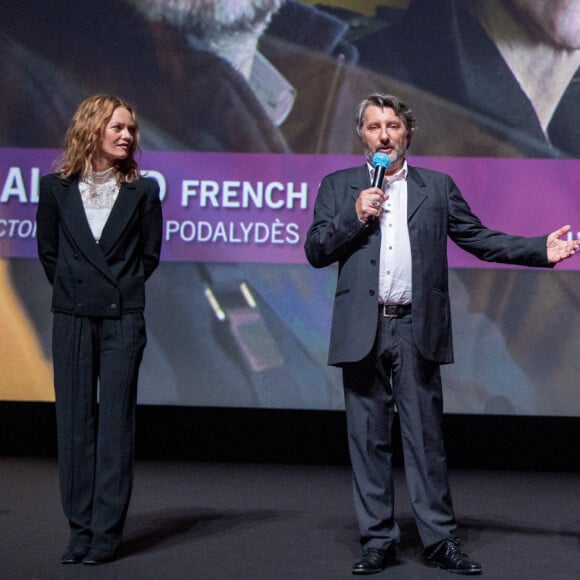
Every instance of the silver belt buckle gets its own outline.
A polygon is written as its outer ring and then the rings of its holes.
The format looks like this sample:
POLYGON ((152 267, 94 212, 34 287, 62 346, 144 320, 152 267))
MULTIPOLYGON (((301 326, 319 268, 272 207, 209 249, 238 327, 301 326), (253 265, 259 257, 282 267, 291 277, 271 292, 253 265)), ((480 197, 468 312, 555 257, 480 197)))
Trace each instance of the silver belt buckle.
POLYGON ((382 304, 381 305, 381 315, 386 318, 398 318, 398 314, 388 314, 387 312, 387 308, 392 305, 382 304))

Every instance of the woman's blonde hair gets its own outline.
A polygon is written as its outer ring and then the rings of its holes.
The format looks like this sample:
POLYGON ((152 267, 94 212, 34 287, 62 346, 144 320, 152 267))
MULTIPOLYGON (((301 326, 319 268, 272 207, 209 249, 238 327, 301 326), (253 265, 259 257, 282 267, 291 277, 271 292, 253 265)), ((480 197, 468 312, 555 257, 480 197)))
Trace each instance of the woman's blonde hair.
POLYGON ((134 126, 134 138, 130 146, 127 157, 118 161, 116 167, 117 182, 125 181, 130 182, 139 178, 139 172, 138 165, 134 158, 135 152, 139 150, 139 143, 140 135, 136 115, 132 106, 122 99, 108 95, 94 95, 84 100, 78 107, 71 120, 65 136, 64 151, 58 163, 58 174, 65 179, 73 176, 86 177, 92 169, 91 163, 94 155, 100 145, 104 129, 112 117, 115 110, 120 107, 128 110, 131 115, 134 126))

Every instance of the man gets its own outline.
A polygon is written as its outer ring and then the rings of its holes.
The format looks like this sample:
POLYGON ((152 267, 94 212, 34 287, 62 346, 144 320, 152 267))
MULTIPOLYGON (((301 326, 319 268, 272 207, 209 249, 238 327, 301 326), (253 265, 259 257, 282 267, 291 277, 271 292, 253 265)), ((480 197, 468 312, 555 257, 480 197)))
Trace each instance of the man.
MULTIPOLYGON (((59 129, 65 124, 79 99, 101 90, 127 95, 137 107, 143 120, 143 149, 285 153, 291 151, 306 151, 312 146, 312 131, 306 140, 300 117, 308 116, 314 105, 311 79, 324 71, 322 79, 330 84, 344 63, 353 60, 352 48, 342 40, 349 27, 340 20, 299 2, 279 0, 187 0, 179 3, 172 0, 84 0, 80 2, 27 0, 7 8, 0 23, 0 60, 4 72, 0 97, 1 143, 18 146, 52 147, 60 145, 59 129), (298 58, 302 68, 310 71, 309 84, 296 75, 298 58), (67 35, 57 32, 65 24, 67 35), (271 21, 275 15, 279 15, 275 27, 271 21)), ((319 103, 312 113, 334 119, 336 105, 319 103)))
POLYGON ((427 564, 461 574, 479 574, 483 568, 460 550, 449 487, 441 426, 443 408, 440 365, 453 362, 447 263, 447 236, 464 249, 484 260, 548 268, 574 254, 580 242, 559 240, 570 228, 565 226, 547 236, 526 238, 489 230, 474 215, 449 175, 409 166, 405 157, 415 129, 415 115, 404 101, 391 95, 373 94, 360 103, 357 115, 357 132, 361 140, 367 162, 365 166, 338 171, 323 178, 315 204, 314 219, 306 238, 305 248, 308 261, 318 269, 338 261, 339 267, 329 350, 329 364, 342 367, 350 454, 353 470, 355 507, 361 532, 362 556, 351 569, 356 575, 378 572, 394 561, 400 532, 394 518, 391 431, 395 404, 399 412, 408 487, 427 564), (387 154, 390 161, 382 187, 371 187, 372 159, 376 152, 387 154))
POLYGON ((392 11, 385 11, 389 21, 383 20, 380 29, 362 36, 357 44, 362 65, 469 109, 483 130, 513 145, 526 157, 580 157, 580 123, 577 111, 577 103, 580 96, 580 0, 413 0, 398 20, 392 17, 392 11), (389 50, 376 50, 385 45, 389 50))

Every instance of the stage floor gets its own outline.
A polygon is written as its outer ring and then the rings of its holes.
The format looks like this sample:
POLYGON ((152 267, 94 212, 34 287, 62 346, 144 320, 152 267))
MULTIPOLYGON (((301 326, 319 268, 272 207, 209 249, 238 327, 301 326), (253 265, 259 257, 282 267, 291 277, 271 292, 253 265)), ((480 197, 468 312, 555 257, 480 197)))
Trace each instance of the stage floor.
MULTIPOLYGON (((69 579, 138 580, 263 580, 314 580, 354 578, 349 569, 359 554, 358 535, 352 504, 349 468, 342 466, 169 462, 138 461, 136 468, 134 492, 125 530, 125 540, 118 561, 98 567, 60 565, 59 558, 65 548, 68 536, 59 498, 56 460, 48 459, 0 458, 0 580, 65 580, 69 579)), ((483 564, 485 579, 518 580, 546 580, 580 578, 580 474, 497 471, 450 471, 450 479, 464 551, 483 564)), ((402 471, 396 471, 397 517, 403 533, 399 552, 400 564, 372 577, 377 578, 414 580, 450 578, 447 572, 428 568, 421 563, 421 548, 411 512, 402 471)))

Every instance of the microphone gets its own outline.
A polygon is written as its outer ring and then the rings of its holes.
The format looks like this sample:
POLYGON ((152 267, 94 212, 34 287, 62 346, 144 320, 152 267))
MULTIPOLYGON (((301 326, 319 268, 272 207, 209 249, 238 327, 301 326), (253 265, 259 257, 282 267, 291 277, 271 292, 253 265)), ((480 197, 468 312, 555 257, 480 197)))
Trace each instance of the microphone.
POLYGON ((372 181, 372 187, 382 188, 382 184, 386 171, 389 167, 391 163, 389 156, 386 153, 378 152, 374 154, 372 161, 375 170, 372 181))

